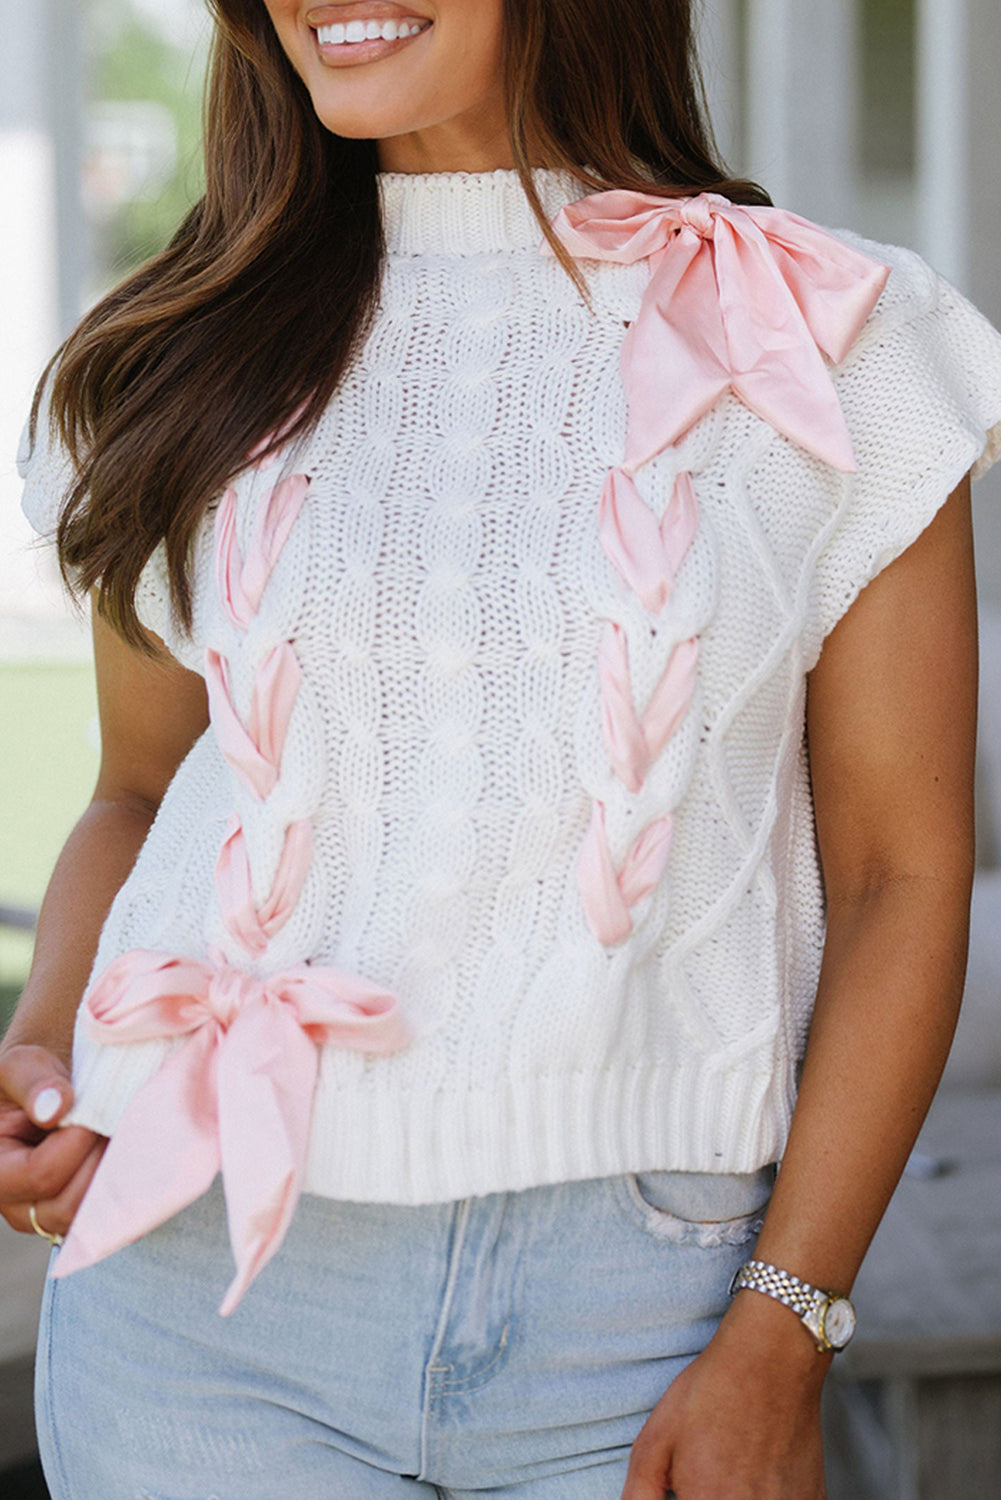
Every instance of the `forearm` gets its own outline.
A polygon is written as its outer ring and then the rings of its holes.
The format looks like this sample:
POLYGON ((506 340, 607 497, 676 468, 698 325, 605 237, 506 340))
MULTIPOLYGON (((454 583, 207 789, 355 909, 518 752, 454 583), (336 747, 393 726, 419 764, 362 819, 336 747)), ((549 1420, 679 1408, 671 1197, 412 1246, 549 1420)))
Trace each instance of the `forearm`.
POLYGON ((963 882, 912 878, 885 885, 867 898, 830 913, 821 976, 792 1126, 758 1246, 757 1257, 785 1266, 812 1283, 848 1292, 909 1155, 938 1084, 955 1029, 965 974, 968 932, 968 889, 963 882))
MULTIPOLYGON (((754 1254, 815 1285, 848 1293, 912 1148, 938 1084, 955 1029, 965 974, 968 932, 969 883, 962 875, 953 879, 909 878, 886 884, 865 898, 838 906, 830 912, 821 975, 796 1105, 784 1156, 754 1254)), ((731 1311, 774 1327, 779 1335, 810 1347, 810 1338, 788 1309, 759 1293, 747 1291, 737 1295, 731 1311)))
POLYGON ((138 801, 94 799, 71 831, 52 872, 39 915, 31 970, 3 1043, 4 1047, 27 1041, 47 1047, 70 1064, 74 1018, 89 976, 102 926, 114 897, 130 871, 151 824, 154 810, 138 801))

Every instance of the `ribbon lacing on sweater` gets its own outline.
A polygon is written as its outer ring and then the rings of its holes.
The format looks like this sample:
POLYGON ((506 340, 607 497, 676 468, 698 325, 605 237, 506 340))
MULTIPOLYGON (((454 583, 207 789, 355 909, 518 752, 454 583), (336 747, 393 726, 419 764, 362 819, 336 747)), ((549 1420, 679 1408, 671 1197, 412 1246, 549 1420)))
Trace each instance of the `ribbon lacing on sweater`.
MULTIPOLYGON (((555 232, 574 256, 628 263, 647 257, 651 272, 638 313, 621 343, 620 370, 627 399, 626 458, 606 475, 598 509, 599 542, 617 574, 651 616, 663 612, 698 526, 698 507, 691 471, 681 470, 658 522, 632 477, 645 464, 681 439, 727 390, 792 441, 844 473, 855 469, 850 437, 824 356, 836 364, 844 359, 882 292, 890 270, 804 218, 773 207, 744 208, 713 192, 675 200, 623 189, 592 194, 560 210, 553 222, 555 232)), ((641 713, 634 704, 626 635, 620 624, 606 619, 598 656, 603 741, 612 771, 629 793, 639 793, 652 762, 661 754, 686 715, 695 691, 699 641, 695 637, 678 642, 641 713)), ((605 803, 595 797, 576 867, 585 920, 602 945, 620 944, 634 928, 634 910, 656 887, 667 867, 673 826, 671 810, 649 822, 630 842, 617 865, 610 849, 605 803)), ((539 250, 553 254, 547 240, 539 250)))
MULTIPOLYGON (((61 1277, 95 1262, 148 1232, 204 1193, 221 1169, 231 1245, 237 1270, 218 1310, 224 1316, 234 1311, 250 1283, 278 1250, 292 1217, 303 1181, 320 1044, 378 1053, 395 1050, 413 1039, 394 994, 358 976, 304 962, 260 980, 230 964, 222 950, 211 946, 206 962, 151 950, 133 949, 110 962, 84 998, 84 1023, 91 1038, 110 1045, 177 1037, 183 1042, 135 1094, 118 1124, 71 1225, 51 1274, 61 1277)), ((222 755, 255 800, 264 803, 279 782, 284 743, 300 684, 301 670, 291 641, 282 641, 263 656, 255 671, 246 720, 232 701, 228 658, 209 646, 204 655, 211 724, 222 755)), ((269 893, 261 904, 255 900, 249 852, 239 814, 232 815, 214 868, 224 927, 250 957, 260 960, 297 905, 312 862, 312 829, 308 817, 289 822, 269 893)), ((245 558, 237 540, 237 491, 226 488, 215 516, 215 578, 222 610, 238 633, 248 631, 307 492, 310 479, 298 472, 278 482, 258 510, 245 558)), ((258 470, 273 464, 262 443, 253 452, 258 470)))
MULTIPOLYGON (((854 468, 849 436, 824 359, 843 360, 883 289, 889 270, 794 214, 771 208, 742 208, 711 192, 680 201, 617 189, 588 196, 560 210, 552 225, 573 255, 624 262, 649 257, 652 273, 639 310, 622 343, 620 367, 629 406, 624 458, 606 477, 597 514, 600 543, 620 579, 652 616, 663 612, 698 527, 698 509, 692 474, 683 470, 658 521, 632 478, 640 467, 681 438, 726 390, 817 457, 846 472, 854 468)), ((174 1037, 181 1042, 133 1097, 116 1127, 56 1259, 53 1276, 65 1276, 132 1242, 201 1196, 221 1169, 236 1273, 218 1310, 227 1316, 279 1247, 293 1215, 303 1177, 320 1044, 385 1054, 413 1040, 395 995, 359 976, 304 962, 261 980, 241 970, 213 946, 204 960, 136 948, 111 961, 84 996, 83 1024, 92 1038, 108 1045, 174 1037)), ((642 711, 635 706, 626 636, 620 624, 607 620, 598 658, 603 739, 612 771, 629 793, 636 793, 689 710, 696 682, 699 640, 680 640, 642 711)), ((284 745, 300 685, 300 665, 290 640, 268 650, 257 666, 245 717, 233 702, 227 657, 210 647, 204 656, 211 725, 224 759, 255 800, 264 803, 279 783, 284 745)), ((216 887, 225 929, 251 958, 259 961, 296 907, 312 863, 310 819, 289 822, 269 893, 257 903, 241 818, 233 814, 216 863, 216 887)), ((671 841, 671 811, 654 819, 633 839, 617 866, 610 851, 604 803, 595 798, 577 866, 587 923, 601 944, 617 944, 633 929, 633 911, 664 873, 671 841)), ((238 546, 236 490, 225 490, 215 517, 215 578, 221 607, 236 632, 247 633, 308 490, 309 477, 298 472, 277 482, 256 514, 246 557, 238 546)), ((280 434, 272 434, 248 456, 259 470, 272 467, 280 434)))

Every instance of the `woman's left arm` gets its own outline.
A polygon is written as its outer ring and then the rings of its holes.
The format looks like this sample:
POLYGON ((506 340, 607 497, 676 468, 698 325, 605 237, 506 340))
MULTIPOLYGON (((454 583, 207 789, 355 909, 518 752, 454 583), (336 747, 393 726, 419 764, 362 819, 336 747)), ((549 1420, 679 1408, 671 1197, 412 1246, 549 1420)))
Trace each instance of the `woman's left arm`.
MULTIPOLYGON (((940 1079, 957 1022, 965 975, 974 852, 973 797, 977 686, 977 626, 969 479, 967 475, 916 541, 865 588, 828 636, 808 683, 807 726, 815 816, 827 904, 827 928, 821 973, 793 1119, 776 1183, 754 1254, 817 1286, 848 1293, 907 1161, 940 1079)), ((821 1353, 793 1310, 749 1288, 737 1293, 707 1347, 670 1386, 635 1441, 622 1500, 662 1500, 667 1479, 680 1500, 822 1500, 824 1493, 819 1394, 833 1355, 821 1353)))

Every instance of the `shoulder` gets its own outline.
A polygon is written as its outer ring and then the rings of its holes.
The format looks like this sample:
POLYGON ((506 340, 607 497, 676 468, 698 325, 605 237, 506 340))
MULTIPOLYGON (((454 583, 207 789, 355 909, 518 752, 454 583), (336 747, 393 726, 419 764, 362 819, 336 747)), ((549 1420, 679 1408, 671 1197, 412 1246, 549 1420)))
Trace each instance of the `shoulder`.
POLYGON ((897 448, 889 436, 895 428, 902 443, 910 441, 930 454, 939 444, 958 445, 970 459, 974 478, 980 477, 998 456, 996 425, 1001 414, 1001 332, 982 311, 914 249, 873 240, 848 229, 827 230, 845 243, 891 267, 885 288, 845 359, 831 371, 853 440, 864 450, 857 454, 861 479, 881 476, 882 462, 892 462, 897 448))
POLYGON ((977 480, 1001 455, 1001 333, 980 310, 920 255, 905 247, 877 242, 849 231, 836 230, 838 237, 891 267, 884 290, 848 354, 831 372, 851 439, 856 469, 815 567, 812 662, 823 639, 865 585, 918 538, 968 472, 977 480))

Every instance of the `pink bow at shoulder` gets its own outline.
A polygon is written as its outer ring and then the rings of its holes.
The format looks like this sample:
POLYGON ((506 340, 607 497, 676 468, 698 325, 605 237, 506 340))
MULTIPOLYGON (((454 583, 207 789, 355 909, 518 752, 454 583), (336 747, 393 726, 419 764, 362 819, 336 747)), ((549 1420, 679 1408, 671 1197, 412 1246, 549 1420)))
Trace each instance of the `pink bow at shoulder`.
POLYGON ((395 996, 359 976, 303 962, 262 981, 227 964, 221 952, 212 949, 209 963, 139 948, 112 961, 85 998, 85 1024, 96 1041, 118 1043, 172 1037, 184 1040, 133 1097, 107 1146, 50 1273, 60 1278, 103 1258, 161 1224, 204 1193, 222 1169, 230 1239, 238 1270, 218 1311, 231 1313, 256 1275, 277 1251, 293 1216, 304 1173, 320 1042, 379 1053, 394 1051, 413 1039, 395 996))
MULTIPOLYGON (((836 364, 845 358, 886 284, 891 268, 852 249, 827 230, 778 207, 740 207, 716 192, 679 200, 621 189, 591 194, 561 209, 552 225, 573 255, 628 263, 649 257, 653 269, 636 319, 623 339, 619 364, 629 404, 624 469, 629 475, 685 433, 728 389, 780 432, 838 470, 852 472, 856 467, 846 423, 823 355, 836 364)), ((539 250, 554 253, 545 240, 539 250)))

